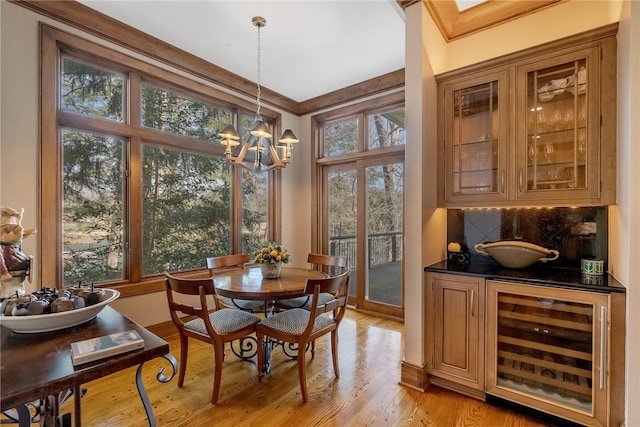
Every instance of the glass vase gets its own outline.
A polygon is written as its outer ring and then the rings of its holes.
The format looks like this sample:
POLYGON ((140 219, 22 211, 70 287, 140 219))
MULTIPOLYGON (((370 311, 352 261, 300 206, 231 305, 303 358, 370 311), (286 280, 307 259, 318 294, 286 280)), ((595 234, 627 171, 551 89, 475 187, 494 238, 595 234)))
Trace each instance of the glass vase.
POLYGON ((261 264, 260 266, 262 273, 263 278, 271 279, 279 277, 281 272, 282 262, 278 262, 274 263, 269 263, 261 264))

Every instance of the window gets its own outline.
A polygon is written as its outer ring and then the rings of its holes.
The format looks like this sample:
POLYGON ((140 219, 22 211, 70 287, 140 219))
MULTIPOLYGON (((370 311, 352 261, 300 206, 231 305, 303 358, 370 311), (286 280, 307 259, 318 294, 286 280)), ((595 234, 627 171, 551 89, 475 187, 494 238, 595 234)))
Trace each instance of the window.
POLYGON ((231 207, 229 167, 224 158, 192 154, 181 151, 144 144, 142 160, 143 165, 142 194, 142 246, 143 276, 148 276, 167 271, 176 271, 202 268, 205 256, 217 256, 231 253, 231 207))
POLYGON ((125 75, 107 70, 65 57, 62 61, 61 86, 61 110, 97 117, 115 120, 120 122, 124 121, 124 93, 125 75))
POLYGON ((124 265, 122 257, 122 246, 124 239, 124 207, 123 168, 125 139, 63 128, 61 134, 63 149, 62 181, 63 185, 63 261, 64 283, 69 284, 87 283, 120 280, 124 279, 124 265))
POLYGON ((341 155, 342 154, 353 153, 357 151, 358 133, 358 122, 357 118, 350 118, 346 119, 342 119, 336 122, 324 124, 322 128, 322 142, 324 149, 324 157, 341 155))
POLYGON ((143 83, 142 87, 141 108, 141 125, 150 128, 178 135, 182 135, 199 139, 203 141, 212 142, 218 139, 217 134, 225 124, 231 123, 233 119, 233 114, 231 110, 207 104, 168 90, 159 88, 143 83))
MULTIPOLYGON (((121 285, 144 282, 157 283, 163 272, 204 269, 206 257, 245 251, 251 253, 263 241, 276 239, 274 226, 269 223, 270 201, 279 202, 270 196, 274 172, 258 174, 232 167, 227 163, 217 134, 226 125, 232 123, 247 133, 252 126, 251 104, 183 77, 45 26, 42 52, 43 128, 42 152, 43 164, 41 181, 42 193, 42 283, 47 286, 87 283, 121 285), (57 73, 56 80, 45 77, 57 73)), ((263 119, 275 128, 277 114, 263 108, 263 119)))

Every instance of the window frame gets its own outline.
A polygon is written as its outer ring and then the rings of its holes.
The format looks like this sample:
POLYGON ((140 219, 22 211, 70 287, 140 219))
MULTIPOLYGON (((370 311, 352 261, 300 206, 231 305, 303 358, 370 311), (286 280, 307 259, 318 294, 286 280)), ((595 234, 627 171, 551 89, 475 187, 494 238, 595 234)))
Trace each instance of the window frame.
MULTIPOLYGON (((195 77, 180 73, 171 67, 163 68, 152 64, 150 59, 139 59, 127 54, 125 50, 116 50, 57 29, 46 24, 41 24, 41 46, 40 77, 41 113, 40 188, 39 275, 43 286, 62 288, 62 159, 60 129, 67 128, 122 137, 128 141, 125 153, 129 168, 126 172, 125 187, 125 224, 127 245, 125 249, 130 254, 125 261, 125 280, 107 284, 120 290, 122 295, 143 293, 162 289, 163 279, 162 274, 146 277, 142 277, 142 229, 131 225, 140 222, 142 216, 140 168, 143 144, 158 145, 204 155, 224 156, 224 149, 222 145, 144 127, 140 124, 140 89, 143 82, 164 89, 178 92, 193 99, 229 109, 233 112, 233 120, 236 126, 240 112, 251 112, 255 107, 252 103, 204 83, 195 77), (125 74, 124 122, 93 117, 62 110, 59 91, 62 56, 125 74)), ((234 253, 242 249, 242 181, 240 167, 231 167, 231 246, 234 253)), ((281 171, 269 171, 268 196, 269 239, 276 240, 280 234, 280 220, 277 207, 280 203, 281 171)), ((282 114, 264 107, 260 110, 264 117, 274 123, 274 134, 280 133, 282 114)))

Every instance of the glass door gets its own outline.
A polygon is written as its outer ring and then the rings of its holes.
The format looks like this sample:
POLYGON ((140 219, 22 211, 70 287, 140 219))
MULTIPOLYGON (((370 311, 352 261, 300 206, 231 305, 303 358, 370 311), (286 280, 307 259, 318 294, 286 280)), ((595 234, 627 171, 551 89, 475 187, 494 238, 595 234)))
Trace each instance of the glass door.
POLYGON ((506 94, 507 81, 504 73, 458 82, 448 87, 445 93, 445 161, 447 169, 446 177, 447 201, 497 201, 506 200, 506 143, 507 121, 505 105, 508 101, 506 94))
POLYGON ((341 165, 327 166, 323 168, 323 188, 326 189, 324 198, 326 217, 326 246, 329 254, 345 257, 352 272, 350 288, 350 303, 359 308, 400 317, 403 315, 402 307, 403 289, 402 282, 403 238, 404 163, 401 155, 392 155, 374 159, 360 160, 341 165))
POLYGON ((526 130, 526 147, 521 144, 520 161, 524 166, 519 170, 518 183, 518 195, 519 199, 536 198, 543 198, 591 197, 598 194, 599 187, 598 152, 598 128, 591 118, 597 113, 590 111, 596 103, 591 99, 597 96, 597 82, 590 78, 590 63, 597 60, 588 53, 584 53, 559 63, 555 59, 521 71, 521 77, 526 84, 526 104, 522 110, 524 113, 523 126, 526 130))
POLYGON ((600 419, 606 416, 606 396, 608 388, 607 350, 608 304, 606 295, 587 292, 493 281, 487 281, 487 393, 510 399, 526 405, 540 408, 557 407, 552 411, 580 422, 593 418, 600 419))
POLYGON ((398 162, 365 167, 366 183, 366 201, 367 213, 366 229, 367 277, 364 297, 365 301, 398 307, 402 307, 402 296, 403 224, 403 204, 404 190, 403 186, 404 168, 404 162, 398 162))

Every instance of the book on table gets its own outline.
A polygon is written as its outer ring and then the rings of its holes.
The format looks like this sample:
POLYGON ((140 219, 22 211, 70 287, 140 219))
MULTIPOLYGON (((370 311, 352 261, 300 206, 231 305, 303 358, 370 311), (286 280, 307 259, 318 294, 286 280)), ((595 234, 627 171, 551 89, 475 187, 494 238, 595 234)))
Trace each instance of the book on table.
POLYGON ((144 341, 136 330, 129 330, 120 332, 71 343, 71 353, 74 366, 105 358, 127 352, 142 348, 144 347, 144 341))

